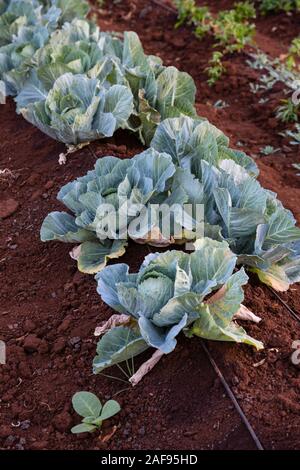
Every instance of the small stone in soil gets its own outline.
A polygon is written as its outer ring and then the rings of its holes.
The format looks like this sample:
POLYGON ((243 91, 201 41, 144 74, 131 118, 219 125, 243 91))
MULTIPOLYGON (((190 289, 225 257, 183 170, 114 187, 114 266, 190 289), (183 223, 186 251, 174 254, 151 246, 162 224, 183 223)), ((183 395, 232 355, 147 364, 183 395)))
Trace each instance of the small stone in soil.
POLYGON ((37 352, 37 351, 42 354, 48 352, 48 345, 46 341, 39 338, 35 335, 34 334, 30 334, 25 338, 23 347, 25 351, 25 352, 30 353, 37 352))
POLYGON ((47 190, 51 189, 54 185, 54 182, 51 180, 49 181, 45 184, 44 188, 47 190))
POLYGON ((79 337, 73 337, 69 340, 69 344, 72 346, 76 346, 75 345, 81 342, 81 338, 79 337))
POLYGON ((71 323, 71 317, 66 317, 63 321, 59 326, 58 328, 58 332, 62 332, 66 331, 69 327, 71 323))
POLYGON ((33 201, 34 201, 40 198, 42 194, 42 192, 39 188, 39 190, 34 191, 32 195, 31 196, 30 200, 33 201))
POLYGON ((16 439, 16 437, 12 435, 9 435, 6 440, 5 442, 5 446, 6 444, 7 446, 12 444, 16 439))
POLYGON ((30 420, 26 420, 22 422, 21 421, 20 428, 22 430, 27 430, 30 426, 31 423, 30 420))
POLYGON ((127 149, 126 145, 121 145, 117 147, 117 152, 120 153, 126 153, 127 151, 127 149))
POLYGON ((12 198, 9 198, 9 199, 2 201, 1 200, 0 214, 0 218, 4 219, 15 213, 19 205, 18 201, 12 198))
POLYGON ((26 378, 30 378, 31 376, 31 371, 30 367, 27 363, 27 362, 24 361, 19 363, 18 370, 21 377, 26 378))
POLYGON ((6 425, 1 425, 0 428, 0 438, 6 438, 11 435, 12 430, 10 426, 6 425))
POLYGON ((26 321, 25 319, 24 326, 24 331, 27 332, 32 332, 34 329, 35 331, 36 325, 32 320, 28 319, 26 321))
POLYGON ((69 413, 65 412, 62 412, 54 417, 52 423, 56 430, 60 432, 64 432, 69 431, 72 424, 72 419, 69 413))
POLYGON ((54 353, 58 353, 64 350, 66 346, 66 342, 64 338, 62 337, 60 337, 54 342, 53 347, 53 351, 54 353))
POLYGON ((45 450, 47 449, 47 445, 48 445, 47 441, 38 441, 31 444, 31 449, 34 450, 45 450))

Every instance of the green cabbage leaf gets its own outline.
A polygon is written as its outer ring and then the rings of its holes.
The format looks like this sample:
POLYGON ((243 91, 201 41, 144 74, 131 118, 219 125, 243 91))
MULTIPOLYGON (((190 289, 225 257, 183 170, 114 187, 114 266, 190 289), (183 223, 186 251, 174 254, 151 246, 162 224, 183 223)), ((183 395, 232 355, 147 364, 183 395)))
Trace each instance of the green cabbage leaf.
POLYGON ((194 245, 196 249, 191 255, 178 251, 150 254, 145 260, 138 273, 129 274, 129 268, 125 263, 108 266, 96 275, 98 285, 97 290, 103 301, 116 311, 131 317, 131 322, 123 326, 115 326, 103 335, 97 344, 97 354, 93 363, 94 372, 98 373, 107 367, 140 354, 148 347, 153 347, 165 354, 172 352, 176 346, 178 334, 183 330, 190 337, 194 335, 211 340, 236 342, 249 344, 259 349, 263 347, 262 343, 249 336, 242 327, 238 325, 235 318, 238 314, 244 297, 242 286, 246 283, 248 278, 243 269, 233 273, 237 258, 230 250, 227 243, 215 241, 205 237, 194 245))

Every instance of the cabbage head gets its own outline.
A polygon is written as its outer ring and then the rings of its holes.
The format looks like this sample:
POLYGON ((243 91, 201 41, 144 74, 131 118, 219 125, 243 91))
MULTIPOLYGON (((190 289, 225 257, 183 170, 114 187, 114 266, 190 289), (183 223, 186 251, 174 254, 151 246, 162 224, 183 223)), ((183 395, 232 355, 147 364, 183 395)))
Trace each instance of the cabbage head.
POLYGON ((296 221, 291 212, 285 209, 274 193, 265 189, 241 166, 231 160, 224 160, 219 163, 219 169, 203 160, 194 160, 190 169, 179 169, 176 173, 173 183, 173 191, 179 186, 189 194, 189 201, 192 205, 200 201, 204 206, 204 219, 206 224, 220 228, 220 234, 229 244, 233 252, 238 255, 238 262, 245 265, 252 271, 258 274, 261 281, 280 291, 286 291, 291 284, 300 281, 300 230, 296 225, 296 221))
POLYGON ((93 362, 94 373, 98 373, 106 368, 135 356, 150 347, 156 348, 165 354, 172 352, 176 346, 176 337, 183 330, 188 337, 194 336, 217 341, 226 341, 249 344, 259 349, 263 347, 262 343, 249 336, 235 320, 241 307, 244 296, 242 286, 247 283, 248 278, 243 269, 234 272, 237 258, 230 250, 227 243, 215 241, 207 238, 195 242, 195 250, 191 255, 178 251, 170 251, 148 255, 138 273, 129 273, 128 264, 118 264, 109 266, 95 276, 98 284, 97 290, 104 302, 118 312, 129 316, 129 322, 122 326, 114 327, 104 334, 97 344, 97 355, 93 362))
POLYGON ((28 78, 30 69, 32 65, 32 58, 36 51, 44 47, 49 40, 51 33, 65 21, 70 20, 75 16, 84 17, 88 10, 88 5, 85 1, 75 0, 71 0, 66 2, 59 0, 51 0, 42 2, 25 0, 13 0, 4 2, 0 11, 0 79, 5 83, 6 95, 15 95, 20 92, 25 83, 28 78))
MULTIPOLYGON (((82 243, 77 257, 79 270, 90 273, 95 273, 102 269, 111 253, 111 246, 114 246, 114 257, 119 256, 124 252, 128 237, 140 243, 147 243, 160 246, 165 246, 174 242, 172 237, 167 238, 160 232, 161 222, 158 211, 157 217, 148 218, 149 211, 154 204, 158 209, 162 203, 168 205, 175 203, 175 207, 182 206, 187 198, 180 188, 175 191, 171 191, 170 184, 176 169, 169 155, 149 149, 131 159, 121 159, 114 157, 104 157, 98 160, 93 171, 89 171, 87 175, 65 185, 58 194, 58 198, 75 216, 62 212, 51 212, 44 221, 41 228, 41 241, 57 240, 67 242, 82 243)), ((182 226, 178 224, 178 231, 182 231, 182 226)), ((173 225, 177 231, 177 225, 173 225)))
POLYGON ((284 208, 274 193, 263 188, 255 179, 258 174, 258 169, 254 161, 243 152, 229 148, 229 139, 218 129, 207 121, 183 116, 179 118, 168 118, 159 125, 150 146, 158 151, 170 154, 174 163, 179 167, 173 179, 173 190, 179 187, 187 193, 191 204, 204 204, 204 222, 215 229, 210 235, 214 238, 217 233, 229 243, 230 247, 238 256, 238 261, 257 273, 261 280, 279 291, 287 290, 290 284, 300 281, 300 231, 291 212, 284 208))
POLYGON ((258 176, 258 169, 256 164, 253 159, 241 151, 229 148, 229 138, 219 129, 206 120, 198 117, 194 118, 186 116, 182 116, 178 118, 172 118, 166 119, 158 125, 151 143, 151 147, 160 152, 165 152, 171 155, 174 163, 180 167, 189 169, 194 168, 203 160, 212 165, 218 168, 223 160, 231 160, 244 168, 251 176, 258 176))
POLYGON ((133 107, 132 95, 129 89, 124 86, 116 85, 106 88, 96 79, 91 79, 82 74, 74 75, 70 73, 66 73, 57 79, 49 92, 33 88, 26 90, 26 100, 30 102, 30 93, 36 93, 34 101, 23 108, 20 97, 19 101, 20 111, 24 118, 51 137, 67 144, 76 144, 112 136, 116 129, 125 128, 133 107))
POLYGON ((23 64, 19 73, 23 78, 23 83, 15 82, 15 89, 19 92, 16 98, 18 112, 39 100, 40 95, 50 92, 56 80, 66 73, 79 74, 86 74, 88 78, 96 78, 105 87, 120 85, 127 87, 133 96, 133 104, 127 124, 127 128, 136 133, 144 144, 149 144, 159 123, 166 118, 176 116, 186 115, 196 117, 196 112, 194 106, 196 89, 192 78, 186 72, 181 72, 174 67, 164 67, 160 58, 145 54, 137 34, 133 32, 125 32, 122 39, 111 33, 104 33, 87 21, 81 20, 74 20, 70 23, 66 23, 62 29, 57 31, 51 35, 48 45, 37 50, 30 61, 23 64))

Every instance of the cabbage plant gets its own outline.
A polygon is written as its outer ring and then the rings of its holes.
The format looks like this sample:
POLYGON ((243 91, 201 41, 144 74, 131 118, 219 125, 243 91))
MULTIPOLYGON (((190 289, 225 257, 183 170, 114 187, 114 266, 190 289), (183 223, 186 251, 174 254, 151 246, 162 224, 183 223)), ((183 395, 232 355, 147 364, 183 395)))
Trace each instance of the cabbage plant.
POLYGON ((214 227, 219 227, 221 236, 228 241, 231 248, 238 256, 239 262, 247 266, 258 275, 262 281, 281 291, 287 290, 290 284, 300 281, 300 231, 291 212, 284 208, 273 192, 263 189, 255 178, 259 172, 255 162, 243 152, 229 148, 229 140, 221 131, 206 121, 184 117, 167 119, 158 126, 151 144, 157 151, 170 153, 174 163, 180 167, 174 177, 173 188, 180 187, 189 195, 189 202, 193 204, 200 203, 204 205, 206 223, 214 227))
POLYGON ((65 21, 70 20, 76 16, 83 17, 88 13, 88 6, 87 2, 79 0, 71 0, 67 2, 60 0, 54 0, 41 2, 35 0, 31 1, 27 0, 11 0, 9 1, 4 1, 0 13, 0 60, 0 77, 5 85, 7 95, 16 95, 22 88, 29 74, 31 62, 32 58, 37 50, 43 48, 48 41, 51 33, 65 21))
POLYGON ((21 101, 23 106, 35 101, 37 91, 48 91, 53 87, 55 80, 65 73, 85 74, 90 78, 96 78, 102 82, 106 81, 111 84, 119 84, 128 85, 119 68, 115 55, 121 46, 120 41, 112 34, 102 32, 94 23, 80 19, 75 19, 71 22, 66 22, 61 29, 55 30, 48 39, 46 44, 35 49, 36 53, 32 53, 29 59, 20 63, 17 69, 17 79, 13 70, 4 75, 6 80, 14 85, 14 94, 18 93, 17 104, 21 101), (30 94, 30 101, 25 100, 31 90, 36 90, 36 92, 30 94))
POLYGON ((122 67, 124 70, 125 76, 133 92, 135 103, 135 113, 139 121, 132 125, 138 132, 142 142, 149 144, 152 138, 158 124, 166 118, 184 115, 195 117, 196 113, 194 106, 196 89, 194 82, 191 76, 185 72, 181 72, 175 67, 167 67, 163 66, 161 61, 158 57, 145 55, 139 39, 136 33, 130 32, 126 32, 124 36, 123 50, 121 60, 122 67))
POLYGON ((47 46, 37 50, 31 59, 30 63, 25 62, 19 71, 24 82, 15 83, 15 88, 20 92, 16 98, 18 113, 22 108, 27 109, 30 105, 40 100, 40 96, 51 92, 56 79, 65 73, 86 74, 88 78, 97 78, 106 88, 113 85, 119 85, 126 86, 133 96, 133 109, 130 109, 130 118, 126 126, 138 135, 143 143, 149 144, 160 121, 171 116, 189 115, 196 116, 196 112, 194 106, 196 89, 193 80, 187 73, 178 71, 175 67, 164 67, 160 58, 145 54, 137 34, 133 32, 125 32, 122 39, 111 33, 104 33, 87 21, 79 20, 74 20, 70 23, 66 23, 62 29, 52 34, 47 46))
MULTIPOLYGON (((222 151, 220 142, 213 152, 207 150, 206 144, 197 146, 198 150, 185 154, 169 145, 169 154, 151 148, 130 160, 121 160, 114 157, 106 157, 98 160, 95 171, 64 186, 57 197, 76 215, 72 230, 68 226, 69 216, 58 213, 49 214, 42 225, 41 236, 43 241, 56 239, 64 241, 83 241, 78 259, 78 268, 85 272, 95 272, 103 267, 110 252, 111 241, 103 253, 103 236, 122 244, 122 254, 125 249, 127 236, 135 241, 161 247, 193 240, 203 235, 219 241, 226 240, 240 263, 257 273, 261 280, 279 290, 287 290, 290 284, 300 280, 300 231, 291 212, 285 209, 272 192, 264 189, 253 176, 257 168, 249 162, 248 157, 242 156, 243 166, 236 164, 237 156, 227 147, 222 151), (169 207, 170 234, 164 231, 164 216, 152 210, 154 204, 160 209, 164 205, 169 207), (120 225, 108 231, 104 229, 113 218, 106 208, 106 203, 112 203, 120 225), (82 230, 94 233, 95 242, 91 245, 90 240, 77 240, 77 232, 82 230), (193 209, 188 220, 183 217, 185 209, 178 210, 188 203, 193 209), (196 205, 203 207, 202 220, 197 219, 196 205), (142 214, 133 211, 139 204, 146 209, 142 214), (126 213, 128 217, 123 221, 121 216, 126 213), (70 231, 76 234, 74 239, 70 235, 70 231), (200 236, 198 229, 203 222, 200 236), (215 165, 210 163, 213 155, 215 165), (232 159, 226 158, 232 154, 232 159), (100 251, 98 255, 96 245, 100 251)), ((211 131, 208 123, 204 121, 198 125, 205 133, 198 142, 213 141, 209 136, 211 131)), ((168 145, 155 148, 168 150, 168 145)), ((194 142, 190 138, 190 150, 194 142)))
POLYGON ((205 222, 211 225, 219 226, 222 237, 227 240, 231 248, 238 256, 238 261, 257 273, 261 280, 280 291, 288 290, 290 284, 300 281, 300 230, 296 225, 296 221, 290 211, 285 209, 274 193, 265 189, 242 167, 231 160, 223 160, 217 168, 202 160, 199 165, 195 160, 190 170, 181 170, 181 175, 177 175, 176 185, 184 186, 190 193, 189 202, 198 201, 201 190, 203 195, 202 201, 205 209, 205 222), (193 174, 200 185, 194 185, 193 192, 189 183, 193 174))
MULTIPOLYGON (((150 149, 131 159, 121 159, 114 157, 104 157, 98 160, 93 171, 89 171, 87 175, 65 185, 58 194, 58 198, 75 216, 62 212, 52 212, 46 217, 41 228, 41 241, 59 240, 65 242, 82 243, 77 251, 78 269, 84 272, 95 273, 103 268, 109 258, 119 256, 124 253, 128 236, 135 241, 161 246, 170 245, 173 241, 173 237, 167 238, 160 232, 160 218, 151 217, 149 226, 148 210, 154 205, 159 206, 164 203, 168 208, 171 204, 177 203, 181 207, 187 198, 186 194, 179 188, 171 192, 171 180, 176 170, 169 155, 150 149)), ((178 230, 183 230, 179 223, 178 230)))
POLYGON ((35 0, 31 1, 27 0, 10 0, 2 3, 0 19, 0 46, 6 45, 12 42, 16 39, 23 28, 28 28, 36 26, 44 26, 49 24, 52 29, 56 28, 61 11, 54 6, 49 10, 44 11, 41 3, 35 0))
POLYGON ((75 392, 72 398, 72 405, 77 414, 82 417, 82 422, 76 426, 72 427, 71 432, 75 434, 90 432, 91 433, 101 429, 103 422, 120 412, 121 408, 118 402, 114 400, 109 400, 102 405, 98 397, 93 393, 85 391, 75 392))
POLYGON ((46 26, 33 26, 31 27, 24 27, 20 29, 15 41, 0 48, 0 76, 5 85, 6 95, 16 95, 21 90, 25 83, 29 72, 29 63, 35 51, 43 47, 48 40, 50 34, 46 26))
POLYGON ((97 42, 102 38, 103 34, 98 26, 94 23, 90 21, 80 18, 75 18, 71 21, 65 21, 61 28, 55 30, 52 34, 49 40, 49 44, 53 46, 58 45, 69 45, 77 43, 79 41, 97 42))
POLYGON ((23 117, 49 136, 67 144, 76 144, 93 140, 104 137, 110 137, 120 127, 125 128, 133 107, 132 93, 126 86, 114 85, 109 88, 104 87, 97 79, 91 79, 81 74, 74 75, 69 72, 56 79, 50 91, 27 89, 19 100, 20 111, 23 117), (34 101, 30 103, 32 94, 36 92, 34 101), (25 98, 29 104, 25 108, 23 105, 25 98))
POLYGON ((67 22, 71 21, 75 18, 77 19, 86 17, 90 9, 89 4, 87 0, 39 0, 47 9, 56 8, 60 10, 59 26, 67 22))
MULTIPOLYGON (((263 347, 262 343, 249 336, 242 327, 237 324, 236 319, 240 317, 244 295, 242 287, 246 283, 248 278, 243 269, 234 272, 237 258, 231 251, 227 243, 215 241, 208 238, 204 238, 195 242, 195 251, 190 254, 179 251, 170 251, 148 255, 138 273, 129 273, 128 264, 118 264, 109 266, 95 276, 98 284, 97 290, 104 302, 122 315, 122 325, 114 326, 102 336, 97 345, 97 355, 93 362, 94 373, 98 373, 108 367, 131 358, 152 347, 164 354, 172 352, 176 346, 178 334, 183 330, 189 338, 193 335, 212 340, 245 343, 260 349, 263 347)), ((251 318, 259 322, 256 316, 251 318)))
POLYGON ((231 160, 244 168, 251 175, 256 177, 258 174, 258 169, 254 160, 243 152, 229 147, 229 138, 219 129, 206 120, 198 117, 194 118, 186 116, 180 116, 182 117, 165 119, 157 128, 151 143, 151 147, 160 152, 165 152, 171 155, 174 163, 180 167, 190 169, 202 160, 204 160, 215 167, 219 167, 220 163, 225 160, 231 160))
POLYGON ((27 0, 12 0, 6 3, 6 9, 0 17, 0 79, 4 82, 7 95, 16 94, 20 89, 26 78, 26 63, 30 61, 36 50, 44 46, 48 40, 50 34, 58 24, 61 10, 53 6, 45 12, 42 9, 42 5, 36 1, 31 2, 27 0))
POLYGON ((131 128, 138 133, 143 142, 149 144, 158 123, 171 116, 189 115, 196 116, 196 112, 194 106, 196 89, 193 80, 187 73, 178 71, 175 67, 165 67, 159 57, 145 54, 141 43, 137 34, 133 32, 125 32, 123 38, 119 38, 116 34, 100 32, 98 27, 93 27, 86 21, 79 22, 74 19, 71 24, 67 24, 59 31, 53 34, 50 43, 55 51, 51 59, 51 64, 63 62, 68 65, 68 55, 72 49, 75 56, 78 49, 78 41, 87 40, 96 44, 102 55, 98 60, 98 65, 92 64, 89 70, 85 69, 89 75, 99 78, 99 74, 103 74, 103 67, 110 67, 110 81, 115 80, 115 83, 122 84, 126 83, 133 93, 135 106, 131 121, 131 128), (57 58, 59 44, 69 45, 70 49, 65 53, 65 57, 57 58))
MULTIPOLYGON (((61 77, 64 73, 80 74, 84 74, 89 78, 97 78, 101 84, 107 88, 112 85, 123 85, 128 87, 128 84, 115 60, 107 55, 105 51, 106 37, 107 36, 103 35, 104 43, 85 40, 78 41, 76 44, 57 44, 53 45, 51 40, 46 46, 39 48, 31 59, 30 63, 26 62, 18 70, 18 75, 22 78, 15 82, 15 89, 19 91, 16 101, 18 106, 18 112, 20 107, 26 107, 31 103, 38 101, 38 97, 40 93, 46 94, 52 89, 57 78, 61 77)), ((12 73, 6 74, 7 80, 13 80, 12 73)))

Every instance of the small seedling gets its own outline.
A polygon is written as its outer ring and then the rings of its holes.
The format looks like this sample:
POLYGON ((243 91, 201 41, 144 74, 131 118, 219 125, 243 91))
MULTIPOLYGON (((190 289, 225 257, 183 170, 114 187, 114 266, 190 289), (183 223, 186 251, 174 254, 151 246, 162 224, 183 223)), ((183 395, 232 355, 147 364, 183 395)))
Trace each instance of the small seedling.
POLYGON ((260 98, 258 102, 260 104, 265 104, 270 100, 267 98, 260 98))
POLYGON ((280 148, 276 148, 276 150, 273 146, 269 145, 264 146, 266 147, 260 149, 260 153, 266 156, 276 153, 280 151, 280 148))
POLYGON ((272 12, 284 11, 284 12, 288 13, 295 9, 295 10, 299 10, 300 9, 300 5, 299 0, 261 0, 260 5, 260 9, 263 14, 266 14, 272 12))
POLYGON ((296 123, 295 126, 295 131, 289 130, 288 130, 281 134, 285 137, 291 137, 293 140, 288 143, 291 145, 300 145, 300 124, 296 123))
POLYGON ((209 78, 208 78, 207 82, 209 86, 213 86, 220 78, 224 72, 225 68, 222 63, 223 54, 221 52, 217 51, 213 53, 212 57, 209 62, 210 66, 206 68, 206 72, 207 72, 209 78))
POLYGON ((282 105, 278 107, 276 111, 276 115, 277 119, 278 119, 285 123, 290 122, 294 122, 298 121, 299 106, 293 104, 292 100, 290 99, 284 99, 286 100, 282 100, 282 105))
POLYGON ((290 70, 294 69, 297 65, 297 59, 299 59, 300 55, 300 37, 294 39, 293 40, 289 49, 288 54, 286 61, 286 65, 289 70, 290 70))
POLYGON ((219 109, 223 109, 227 107, 229 107, 229 106, 225 101, 220 99, 221 100, 217 100, 214 104, 214 108, 219 109))
POLYGON ((110 418, 119 412, 121 408, 118 402, 114 400, 107 401, 103 406, 97 396, 92 393, 83 391, 74 394, 72 398, 72 404, 75 411, 83 418, 82 423, 73 427, 70 431, 74 434, 89 432, 94 432, 101 428, 103 421, 110 418))
MULTIPOLYGON (((293 163, 292 165, 295 169, 300 170, 300 164, 298 163, 293 163)), ((300 173, 296 173, 297 176, 300 176, 300 173)))
POLYGON ((256 16, 256 11, 253 3, 248 1, 235 3, 234 7, 229 10, 221 10, 217 15, 213 15, 207 6, 198 6, 196 0, 175 0, 175 5, 178 11, 178 20, 175 27, 180 26, 185 23, 192 26, 194 30, 194 34, 201 39, 208 34, 212 36, 214 40, 214 47, 220 47, 222 52, 216 52, 217 56, 213 55, 207 70, 209 78, 207 83, 211 86, 215 84, 220 78, 225 70, 225 68, 222 64, 221 60, 225 54, 241 51, 247 44, 251 43, 255 30, 255 25, 252 21, 256 16))

